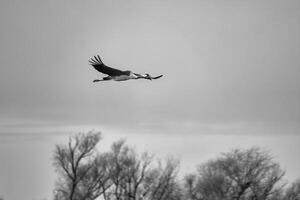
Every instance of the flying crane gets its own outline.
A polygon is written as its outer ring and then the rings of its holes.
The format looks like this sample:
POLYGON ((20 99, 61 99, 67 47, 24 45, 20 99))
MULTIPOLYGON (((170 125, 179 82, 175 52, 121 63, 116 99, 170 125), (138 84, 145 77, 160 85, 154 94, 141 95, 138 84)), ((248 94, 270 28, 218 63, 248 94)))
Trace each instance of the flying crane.
POLYGON ((164 75, 153 77, 148 74, 146 74, 142 75, 137 73, 133 73, 133 72, 128 70, 124 71, 110 67, 109 67, 103 63, 99 55, 95 56, 89 60, 90 64, 98 71, 104 74, 109 75, 100 79, 96 79, 92 82, 106 81, 110 80, 119 81, 124 81, 132 79, 138 80, 136 79, 147 79, 149 80, 161 78, 164 75))

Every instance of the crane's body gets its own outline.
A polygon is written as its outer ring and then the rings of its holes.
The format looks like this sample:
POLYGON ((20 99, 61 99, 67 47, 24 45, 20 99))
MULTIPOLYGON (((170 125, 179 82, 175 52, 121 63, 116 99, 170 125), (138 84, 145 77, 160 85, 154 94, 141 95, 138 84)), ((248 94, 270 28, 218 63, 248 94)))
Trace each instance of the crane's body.
POLYGON ((162 75, 155 77, 150 76, 149 74, 141 75, 128 70, 126 71, 124 71, 110 67, 106 66, 102 61, 99 55, 95 56, 94 55, 94 60, 92 57, 89 61, 92 66, 98 71, 109 76, 105 77, 101 78, 103 79, 96 79, 92 82, 106 81, 110 80, 119 81, 124 81, 132 79, 146 79, 150 80, 155 79, 162 77, 162 75))
POLYGON ((123 75, 112 77, 113 80, 118 81, 123 81, 132 79, 136 79, 139 78, 135 75, 133 74, 135 73, 129 72, 128 75, 123 75))

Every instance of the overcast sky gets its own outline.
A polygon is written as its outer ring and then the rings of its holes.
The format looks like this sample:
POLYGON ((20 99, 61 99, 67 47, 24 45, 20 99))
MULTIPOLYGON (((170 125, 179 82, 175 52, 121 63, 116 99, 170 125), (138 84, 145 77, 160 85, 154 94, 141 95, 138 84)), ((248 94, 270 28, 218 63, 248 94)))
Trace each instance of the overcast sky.
POLYGON ((192 170, 196 164, 214 157, 220 153, 236 147, 246 148, 255 145, 270 150, 287 171, 287 177, 291 179, 300 177, 300 162, 298 158, 300 150, 300 4, 298 0, 279 1, 275 0, 215 1, 208 0, 182 1, 152 1, 136 0, 120 1, 112 0, 76 1, 1 0, 0 5, 0 179, 0 194, 7 200, 22 199, 26 200, 50 198, 54 181, 54 172, 51 163, 51 154, 55 143, 65 142, 68 134, 91 129, 102 131, 104 136, 103 145, 108 147, 111 142, 120 138, 126 138, 129 143, 141 149, 145 148, 163 155, 171 154, 182 158, 182 168, 192 170), (100 55, 105 64, 126 70, 154 75, 164 74, 163 78, 151 82, 147 80, 135 80, 123 82, 103 82, 94 84, 91 80, 103 76, 88 65, 88 59, 96 54, 100 55))

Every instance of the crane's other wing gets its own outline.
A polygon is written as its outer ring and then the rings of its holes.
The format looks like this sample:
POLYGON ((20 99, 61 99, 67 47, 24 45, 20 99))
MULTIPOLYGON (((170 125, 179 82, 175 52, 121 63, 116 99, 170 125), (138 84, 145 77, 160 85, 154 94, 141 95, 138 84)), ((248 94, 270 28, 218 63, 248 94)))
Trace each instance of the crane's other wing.
POLYGON ((110 76, 119 76, 124 74, 124 72, 120 70, 106 66, 107 65, 103 64, 102 60, 101 60, 99 55, 96 56, 98 57, 95 56, 89 60, 90 64, 98 71, 104 74, 106 74, 110 76))

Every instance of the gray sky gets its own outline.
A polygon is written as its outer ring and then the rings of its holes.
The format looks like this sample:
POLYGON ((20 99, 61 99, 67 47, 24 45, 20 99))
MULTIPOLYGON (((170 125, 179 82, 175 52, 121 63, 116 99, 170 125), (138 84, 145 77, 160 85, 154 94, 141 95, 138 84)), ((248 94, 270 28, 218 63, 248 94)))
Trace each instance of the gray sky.
POLYGON ((267 1, 256 0, 242 1, 211 1, 207 0, 197 1, 74 1, 2 0, 0 4, 0 148, 0 169, 0 192, 7 200, 50 197, 54 179, 51 163, 51 153, 55 143, 65 141, 66 137, 65 133, 94 129, 102 131, 104 135, 104 146, 121 137, 127 138, 129 143, 140 148, 147 146, 152 150, 164 154, 173 154, 182 158, 183 169, 192 169, 195 165, 231 148, 258 145, 272 151, 287 171, 288 178, 300 177, 300 163, 297 159, 300 152, 300 57, 300 2, 296 0, 280 1, 273 0, 267 1), (101 76, 88 63, 88 59, 98 53, 106 64, 139 73, 164 74, 164 78, 152 82, 145 80, 121 82, 109 82, 93 84, 92 80, 101 76), (26 183, 25 189, 17 184, 26 183))

